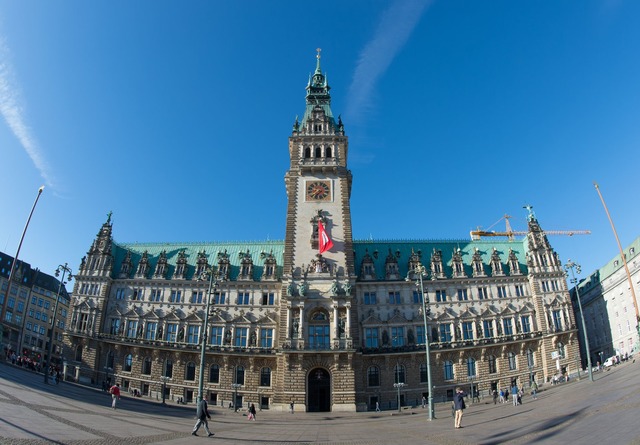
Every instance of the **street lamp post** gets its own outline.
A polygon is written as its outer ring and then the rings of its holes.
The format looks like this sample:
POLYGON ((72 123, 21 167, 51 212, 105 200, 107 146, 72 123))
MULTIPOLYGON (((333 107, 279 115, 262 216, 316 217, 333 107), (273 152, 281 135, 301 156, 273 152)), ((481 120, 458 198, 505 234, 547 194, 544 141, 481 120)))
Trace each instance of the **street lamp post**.
POLYGON ((166 385, 170 378, 166 376, 161 376, 160 378, 162 382, 162 405, 166 405, 165 401, 166 399, 166 385))
POLYGON ((234 383, 231 385, 234 390, 234 401, 233 399, 234 412, 237 412, 238 410, 238 402, 237 404, 238 396, 237 398, 238 389, 243 386, 242 385, 238 383, 234 383))
POLYGON ((394 387, 397 388, 397 398, 398 408, 398 412, 401 412, 401 400, 400 391, 400 389, 407 385, 404 383, 394 383, 394 387))
POLYGON ((581 274, 581 266, 570 260, 564 265, 565 271, 570 271, 571 275, 571 281, 574 285, 577 300, 582 324, 585 343, 585 347, 586 351, 589 380, 594 381, 591 362, 589 342, 587 332, 587 328, 585 322, 584 316, 579 293, 578 286, 578 282, 574 274, 574 268, 577 274, 581 274))
MULTIPOLYGON (((425 343, 426 365, 428 385, 428 410, 429 414, 428 419, 431 420, 435 419, 433 397, 433 387, 431 375, 430 348, 429 336, 428 332, 427 315, 431 312, 427 305, 429 302, 424 290, 423 277, 427 275, 426 269, 422 264, 418 264, 413 270, 409 270, 409 273, 414 273, 419 277, 415 284, 420 288, 423 311, 424 335, 425 343)), ((408 275, 406 281, 412 281, 408 275)))
POLYGON ((55 272, 55 277, 59 276, 62 270, 62 274, 58 289, 54 306, 53 316, 51 322, 51 328, 49 332, 47 358, 44 375, 44 384, 48 383, 49 371, 53 347, 53 335, 56 325, 56 321, 61 289, 65 283, 65 274, 68 274, 68 279, 72 280, 72 270, 69 268, 67 262, 63 265, 59 265, 55 272))
POLYGON ((211 297, 212 290, 218 285, 218 277, 212 267, 205 270, 197 279, 200 280, 209 279, 209 283, 206 298, 206 305, 205 314, 203 322, 201 347, 199 377, 199 383, 197 400, 198 404, 203 399, 204 393, 204 377, 205 355, 207 339, 208 322, 210 309, 211 297))
MULTIPOLYGON (((7 288, 5 294, 4 301, 8 301, 9 296, 11 288, 11 284, 17 263, 21 248, 23 242, 31 219, 39 199, 44 189, 44 185, 39 188, 38 193, 34 202, 22 233, 20 241, 13 261, 10 269, 7 284, 7 288)), ((0 321, 4 322, 7 306, 6 304, 2 306, 0 321)), ((0 333, 0 340, 2 339, 3 329, 0 333)), ((9 338, 9 342, 11 341, 9 338)))

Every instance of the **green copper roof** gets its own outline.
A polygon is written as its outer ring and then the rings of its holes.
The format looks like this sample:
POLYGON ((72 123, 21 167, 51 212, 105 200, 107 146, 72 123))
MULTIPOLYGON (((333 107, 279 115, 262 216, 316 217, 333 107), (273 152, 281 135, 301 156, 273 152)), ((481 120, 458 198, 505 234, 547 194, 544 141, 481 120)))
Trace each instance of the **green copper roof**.
POLYGON ((373 258, 377 277, 385 277, 385 263, 390 251, 397 259, 400 276, 406 276, 408 272, 408 263, 412 252, 421 253, 421 262, 426 266, 430 265, 433 249, 441 251, 445 277, 453 276, 452 265, 452 259, 455 251, 460 250, 464 267, 464 271, 467 277, 472 277, 473 273, 471 264, 474 253, 478 250, 485 268, 485 273, 490 276, 492 271, 488 268, 494 247, 500 257, 504 272, 508 275, 509 271, 507 263, 511 249, 518 259, 522 275, 527 273, 526 260, 526 238, 514 241, 454 240, 370 240, 354 241, 355 261, 356 271, 359 275, 361 262, 367 253, 373 258), (377 250, 377 259, 373 256, 377 250))
POLYGON ((234 281, 239 273, 242 259, 246 254, 250 255, 253 261, 253 280, 259 280, 263 272, 265 256, 271 254, 277 262, 277 276, 282 276, 284 241, 264 241, 260 242, 223 242, 201 243, 141 243, 123 244, 113 243, 113 254, 115 259, 114 268, 114 276, 119 274, 121 265, 126 256, 127 251, 131 251, 131 259, 135 270, 146 250, 150 267, 154 271, 163 250, 167 257, 168 271, 166 277, 172 277, 175 271, 176 262, 180 253, 184 251, 186 257, 188 268, 186 276, 188 280, 193 278, 199 252, 204 252, 209 265, 218 265, 218 254, 226 253, 231 266, 229 278, 234 281))

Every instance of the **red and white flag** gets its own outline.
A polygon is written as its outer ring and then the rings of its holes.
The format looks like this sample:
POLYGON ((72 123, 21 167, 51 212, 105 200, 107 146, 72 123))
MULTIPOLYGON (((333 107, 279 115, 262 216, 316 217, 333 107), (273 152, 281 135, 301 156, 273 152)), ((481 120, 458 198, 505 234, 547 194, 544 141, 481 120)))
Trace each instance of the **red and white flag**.
POLYGON ((329 250, 333 247, 333 242, 329 237, 321 221, 318 221, 319 248, 319 253, 321 254, 329 250))

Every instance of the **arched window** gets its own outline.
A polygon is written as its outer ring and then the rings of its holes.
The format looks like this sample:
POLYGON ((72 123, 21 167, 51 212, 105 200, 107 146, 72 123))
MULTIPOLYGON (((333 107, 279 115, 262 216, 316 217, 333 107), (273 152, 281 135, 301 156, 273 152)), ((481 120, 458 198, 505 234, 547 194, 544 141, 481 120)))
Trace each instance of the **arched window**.
POLYGON ((244 385, 245 381, 245 371, 243 366, 238 366, 237 365, 235 374, 236 378, 235 379, 235 383, 239 384, 244 385))
POLYGON ((406 383, 406 376, 405 369, 404 365, 396 365, 394 369, 394 382, 397 383, 406 383))
POLYGON ((265 367, 261 369, 260 380, 260 386, 271 386, 271 370, 269 367, 265 367))
POLYGON ((368 368, 367 374, 367 378, 368 386, 371 387, 379 387, 380 385, 380 377, 379 368, 376 366, 372 366, 368 368))
POLYGON ((331 158, 332 156, 332 147, 326 147, 325 152, 325 157, 327 158, 331 158))
POLYGON ((532 368, 535 366, 534 355, 533 351, 530 349, 528 349, 527 352, 527 366, 531 368, 532 368))
POLYGON ((168 359, 165 361, 164 372, 164 376, 170 378, 172 378, 173 369, 173 365, 172 360, 168 359))
POLYGON ((82 360, 82 345, 78 345, 75 351, 75 361, 81 362, 82 360))
POLYGON ((516 357, 514 353, 513 352, 509 352, 508 355, 509 369, 512 370, 516 370, 517 368, 516 357))
POLYGON ((188 362, 185 368, 185 380, 194 381, 195 379, 196 367, 194 362, 188 362))
POLYGON ((220 373, 220 369, 218 364, 214 364, 210 366, 209 378, 209 382, 212 383, 219 383, 220 373))
POLYGON ((564 359, 565 357, 565 348, 563 343, 559 342, 558 341, 557 348, 557 349, 559 356, 560 359, 564 359))
POLYGON ((145 358, 142 365, 142 374, 147 375, 151 375, 152 367, 152 362, 151 357, 145 357, 145 358))
POLYGON ((107 367, 113 369, 114 367, 114 353, 113 351, 109 351, 107 355, 106 366, 107 367))
POLYGON ((309 147, 305 147, 304 150, 304 158, 310 158, 311 156, 311 148, 309 147))
POLYGON ((490 374, 494 374, 497 373, 496 357, 492 355, 488 356, 488 369, 490 374))
POLYGON ((447 380, 453 380, 454 378, 453 362, 451 361, 445 361, 444 364, 444 379, 447 380))
POLYGON ((315 157, 318 158, 322 157, 322 150, 320 146, 317 146, 315 149, 315 157))
POLYGON ((470 377, 475 377, 476 375, 476 360, 473 358, 469 357, 466 362, 467 364, 467 376, 470 377))
POLYGON ((132 354, 129 354, 125 356, 125 357, 123 365, 123 371, 126 372, 131 372, 132 368, 132 354))
POLYGON ((420 383, 428 383, 428 376, 427 367, 426 363, 422 363, 421 365, 420 363, 419 373, 420 371, 420 383))

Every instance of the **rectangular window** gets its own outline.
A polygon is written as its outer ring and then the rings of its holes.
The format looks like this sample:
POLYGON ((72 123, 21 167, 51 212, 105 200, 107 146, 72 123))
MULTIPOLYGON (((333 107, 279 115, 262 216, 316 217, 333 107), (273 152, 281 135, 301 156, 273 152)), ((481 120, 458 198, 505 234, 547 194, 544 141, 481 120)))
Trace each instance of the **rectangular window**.
POLYGON ((225 304, 225 299, 226 293, 224 292, 217 292, 215 293, 214 294, 214 304, 218 304, 221 305, 225 304))
POLYGON ((211 328, 210 343, 212 345, 221 346, 223 341, 223 329, 224 328, 215 326, 211 328))
POLYGON ((379 329, 377 328, 365 328, 365 347, 370 348, 375 348, 379 347, 379 329))
POLYGON ((271 292, 272 293, 263 293, 262 296, 262 305, 274 305, 275 303, 275 294, 271 292))
POLYGON ((234 346, 239 347, 246 347, 247 345, 247 335, 248 329, 246 328, 236 328, 235 331, 234 346))
POLYGON ((498 298, 505 298, 507 297, 507 293, 506 286, 497 286, 497 290, 498 298))
POLYGON ((261 328, 260 333, 260 347, 263 348, 272 348, 273 344, 273 329, 267 328, 261 328))
POLYGON ((391 291, 389 292, 388 293, 388 303, 391 304, 401 304, 400 292, 396 291, 391 291))
POLYGON ((417 326, 416 329, 417 344, 425 344, 425 331, 424 326, 417 326))
POLYGON ((484 320, 483 322, 484 336, 486 338, 492 338, 494 337, 494 333, 493 322, 490 320, 484 320))
POLYGON ((503 323, 504 335, 508 336, 513 335, 512 319, 510 318, 505 318, 507 319, 503 319, 503 323))
POLYGON ((192 344, 198 344, 199 342, 199 338, 200 326, 198 325, 189 325, 187 331, 187 343, 192 344))
POLYGON ((137 327, 137 321, 131 320, 130 319, 127 323, 127 337, 130 338, 134 338, 136 337, 137 327))
POLYGON ((44 309, 47 309, 47 311, 50 307, 50 301, 46 300, 44 303, 44 309))
POLYGON ((515 285, 516 298, 517 297, 524 297, 525 295, 524 290, 524 286, 522 285, 515 285))
POLYGON ((436 302, 445 302, 447 298, 445 290, 436 290, 435 292, 436 298, 436 302))
POLYGON ((453 366, 453 362, 449 361, 445 361, 444 368, 444 380, 453 380, 454 378, 453 366))
POLYGON ((549 290, 548 282, 546 281, 542 281, 541 283, 542 291, 544 292, 548 292, 549 290))
POLYGON ((250 293, 248 292, 238 292, 238 294, 236 304, 239 305, 249 305, 250 299, 250 293))
POLYGON ((420 292, 416 290, 414 290, 413 293, 413 303, 420 304, 422 304, 422 296, 420 292))
POLYGON ((559 310, 554 310, 552 314, 553 316, 553 321, 556 331, 561 331, 562 329, 561 311, 559 310))
POLYGON ((31 322, 27 322, 25 326, 26 328, 26 330, 30 331, 32 328, 32 324, 31 322))
POLYGON ((161 302, 162 300, 162 290, 160 289, 155 289, 151 291, 150 300, 153 302, 161 302))
POLYGON ((466 301, 468 300, 467 289, 458 289, 457 291, 458 297, 458 301, 466 301))
POLYGON ((528 316, 523 316, 521 317, 522 331, 524 333, 530 333, 531 331, 530 317, 527 315, 528 316))
POLYGON ((142 289, 138 288, 134 288, 133 290, 133 294, 131 300, 134 301, 142 301, 143 299, 143 295, 144 293, 142 289))
POLYGON ((203 300, 203 292, 201 291, 193 291, 192 294, 191 299, 191 303, 194 304, 202 304, 203 300))
POLYGON ((7 307, 11 309, 13 309, 15 305, 15 298, 11 297, 8 300, 7 307))
POLYGON ((397 347, 404 346, 405 342, 404 333, 404 327, 393 327, 391 328, 392 340, 392 345, 393 347, 397 347))
POLYGON ((175 342, 177 337, 178 325, 175 323, 169 323, 168 325, 167 323, 166 341, 173 342, 175 342))
POLYGON ((364 304, 367 305, 373 305, 377 304, 376 292, 364 292, 364 304))
POLYGON ((439 328, 440 332, 440 341, 443 342, 451 342, 452 338, 451 331, 451 325, 449 324, 441 324, 439 328))
POLYGON ((119 334, 120 324, 120 319, 111 319, 110 326, 110 332, 109 330, 110 335, 117 335, 119 334))
POLYGON ((116 299, 124 299, 125 295, 125 289, 123 288, 119 288, 117 289, 116 290, 116 299))
POLYGON ((156 339, 157 327, 157 322, 147 322, 146 324, 145 339, 148 340, 154 340, 156 339))
POLYGON ((473 340, 473 322, 463 322, 462 325, 462 329, 463 339, 466 340, 473 340))
POLYGON ((40 320, 41 318, 41 313, 42 312, 38 311, 35 313, 35 317, 33 317, 37 320, 40 320))
POLYGON ((170 298, 170 302, 173 303, 180 303, 181 301, 181 290, 172 290, 171 293, 170 298))

